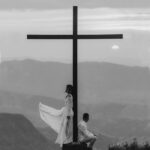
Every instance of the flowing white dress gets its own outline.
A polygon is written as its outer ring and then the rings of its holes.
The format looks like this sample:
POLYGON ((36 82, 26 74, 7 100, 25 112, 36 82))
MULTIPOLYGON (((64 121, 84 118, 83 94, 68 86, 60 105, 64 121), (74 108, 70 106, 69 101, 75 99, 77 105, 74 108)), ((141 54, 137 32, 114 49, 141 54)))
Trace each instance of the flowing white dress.
POLYGON ((40 115, 43 121, 47 123, 58 135, 57 134, 57 138, 55 142, 56 143, 60 144, 60 146, 61 148, 63 144, 67 143, 72 142, 72 121, 73 113, 72 109, 73 108, 69 109, 68 105, 67 105, 69 101, 72 103, 72 100, 70 98, 66 97, 66 105, 60 109, 59 110, 43 104, 41 102, 39 105, 39 109, 40 115), (67 118, 69 116, 70 118, 69 122, 67 118), (66 135, 66 131, 67 129, 67 133, 66 135))

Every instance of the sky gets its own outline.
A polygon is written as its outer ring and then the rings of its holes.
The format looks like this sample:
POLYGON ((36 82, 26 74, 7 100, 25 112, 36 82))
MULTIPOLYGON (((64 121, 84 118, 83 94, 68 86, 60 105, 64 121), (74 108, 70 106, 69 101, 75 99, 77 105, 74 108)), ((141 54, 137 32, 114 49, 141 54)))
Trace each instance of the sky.
POLYGON ((71 63, 72 61, 72 40, 27 40, 27 34, 72 34, 72 5, 78 5, 78 34, 112 34, 118 33, 123 34, 124 39, 118 40, 78 40, 78 57, 79 61, 105 61, 127 65, 150 66, 150 41, 149 43, 150 35, 150 4, 149 0, 112 0, 90 0, 82 0, 78 1, 68 0, 10 0, 12 1, 4 0, 6 1, 0 0, 0 62, 5 60, 20 59, 31 58, 46 61, 50 60, 71 63))

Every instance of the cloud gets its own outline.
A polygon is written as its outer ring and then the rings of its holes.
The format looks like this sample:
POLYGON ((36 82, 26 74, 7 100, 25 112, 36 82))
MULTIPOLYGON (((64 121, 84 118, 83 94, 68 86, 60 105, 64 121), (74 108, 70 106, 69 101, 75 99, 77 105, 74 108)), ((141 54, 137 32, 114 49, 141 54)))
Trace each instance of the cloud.
MULTIPOLYGON (((72 9, 48 10, 34 10, 30 9, 22 11, 17 10, 9 11, 0 11, 0 38, 1 46, 3 57, 34 57, 42 59, 42 58, 54 56, 54 59, 68 60, 72 60, 72 51, 70 50, 72 47, 72 42, 69 41, 66 45, 63 40, 58 43, 58 41, 46 41, 46 40, 39 42, 34 41, 26 40, 26 35, 29 34, 68 34, 72 34, 72 9), (61 48, 64 51, 60 51, 61 48)), ((139 34, 131 34, 134 33, 130 30, 146 31, 150 31, 150 9, 126 9, 128 8, 121 9, 99 8, 92 9, 79 9, 79 33, 90 34, 94 33, 98 34, 111 32, 116 33, 124 33, 124 40, 115 40, 116 44, 111 40, 90 41, 88 45, 86 41, 80 41, 80 50, 81 60, 101 60, 110 56, 113 57, 126 57, 130 56, 133 58, 137 58, 137 51, 144 51, 146 46, 142 46, 143 43, 149 45, 147 38, 149 38, 149 32, 145 32, 140 37, 139 34), (119 49, 118 45, 121 45, 121 51, 118 51, 118 53, 112 52, 119 49), (139 40, 138 44, 134 43, 139 40), (128 30, 130 31, 124 32, 124 30, 128 30), (91 51, 92 48, 95 52, 91 51), (89 50, 89 53, 86 52, 89 50)), ((144 56, 140 59, 145 59, 145 54, 144 56)))
MULTIPOLYGON (((150 31, 150 9, 128 9, 126 8, 122 9, 100 8, 97 8, 93 9, 79 9, 79 31, 82 32, 91 31, 98 32, 104 30, 137 30, 150 31)), ((53 32, 57 31, 72 32, 72 10, 70 9, 62 9, 58 10, 45 10, 41 11, 33 10, 27 10, 21 11, 17 10, 9 11, 0 11, 0 30, 12 30, 17 29, 15 30, 32 31, 48 31, 53 32)))
POLYGON ((112 49, 116 51, 119 50, 120 46, 119 48, 119 45, 114 45, 113 44, 112 49))

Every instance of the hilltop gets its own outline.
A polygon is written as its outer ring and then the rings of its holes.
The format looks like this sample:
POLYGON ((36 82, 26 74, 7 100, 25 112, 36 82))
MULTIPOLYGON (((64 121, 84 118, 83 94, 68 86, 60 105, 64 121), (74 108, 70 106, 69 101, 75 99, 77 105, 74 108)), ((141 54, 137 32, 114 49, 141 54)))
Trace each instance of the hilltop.
POLYGON ((48 150, 53 149, 57 150, 58 148, 55 144, 47 140, 32 124, 27 118, 22 115, 18 114, 10 114, 2 113, 4 114, 0 114, 0 149, 3 150, 25 150, 42 150, 40 149, 48 150))

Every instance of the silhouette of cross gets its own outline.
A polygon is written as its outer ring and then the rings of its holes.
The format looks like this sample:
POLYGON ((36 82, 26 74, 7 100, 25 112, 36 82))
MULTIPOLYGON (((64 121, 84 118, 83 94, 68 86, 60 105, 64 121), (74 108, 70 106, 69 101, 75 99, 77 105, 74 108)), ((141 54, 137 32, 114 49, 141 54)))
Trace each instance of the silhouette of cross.
POLYGON ((123 38, 123 34, 113 34, 95 35, 79 35, 78 32, 78 8, 77 6, 73 6, 73 34, 71 35, 32 35, 34 34, 27 35, 27 39, 72 39, 73 41, 73 88, 74 86, 73 95, 73 109, 74 113, 73 122, 73 140, 74 142, 78 142, 78 60, 77 58, 78 54, 77 47, 78 43, 78 39, 121 39, 123 38))

